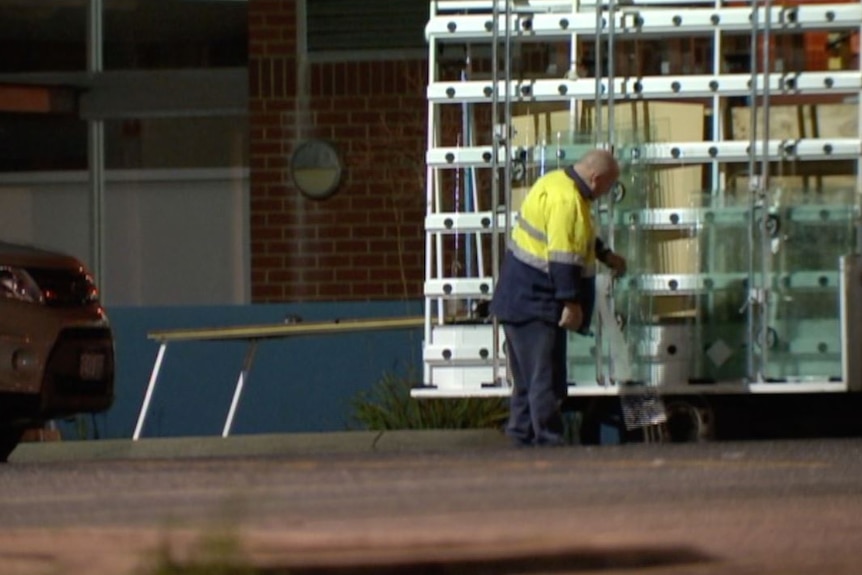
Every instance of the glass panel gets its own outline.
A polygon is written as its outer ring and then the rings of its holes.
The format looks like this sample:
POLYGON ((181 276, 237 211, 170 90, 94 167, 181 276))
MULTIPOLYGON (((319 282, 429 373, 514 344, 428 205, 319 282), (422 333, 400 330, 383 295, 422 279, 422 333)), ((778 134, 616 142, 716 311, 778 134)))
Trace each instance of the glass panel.
POLYGON ((248 3, 211 0, 199 0, 192 2, 179 2, 175 0, 150 0, 132 3, 120 0, 107 0, 104 14, 104 66, 105 70, 128 69, 163 69, 237 67, 246 66, 248 61, 248 3))
POLYGON ((662 385, 677 385, 692 382, 738 381, 748 377, 749 364, 768 381, 841 378, 841 359, 839 258, 855 248, 856 195, 850 186, 809 192, 784 188, 770 193, 772 201, 763 224, 763 209, 756 206, 754 219, 748 194, 721 192, 691 195, 691 208, 639 208, 647 199, 632 200, 629 208, 619 209, 614 218, 617 249, 628 258, 630 274, 615 290, 615 305, 641 380, 662 385), (748 301, 758 293, 769 295, 765 306, 748 301), (749 324, 756 345, 749 345, 749 324), (748 287, 751 280, 758 290, 752 293, 748 287), (765 349, 759 344, 762 332, 765 349))
POLYGON ((111 172, 106 185, 106 270, 103 279, 106 302, 111 305, 215 305, 248 303, 247 270, 248 222, 248 201, 247 178, 242 171, 225 169, 197 170, 143 170, 111 172))
POLYGON ((106 299, 113 305, 228 304, 247 302, 248 190, 246 136, 246 117, 139 118, 105 122, 108 175, 106 185, 106 255, 108 263, 104 279, 106 299))
POLYGON ((758 333, 765 326, 765 349, 762 353, 766 366, 766 378, 778 380, 815 377, 841 379, 840 289, 839 258, 855 250, 855 194, 852 188, 839 188, 810 193, 797 188, 774 191, 767 229, 759 235, 769 256, 767 267, 771 290, 766 313, 758 317, 758 333))
POLYGON ((248 166, 247 135, 248 119, 244 116, 204 117, 130 118, 105 122, 106 156, 105 161, 107 169, 132 169, 143 168, 150 169, 173 168, 234 168, 248 166))
POLYGON ((428 6, 421 2, 393 2, 389 0, 365 0, 361 3, 354 0, 315 0, 307 3, 307 35, 308 51, 312 53, 368 51, 425 49, 426 45, 421 34, 416 34, 416 30, 423 30, 428 19, 428 6))
MULTIPOLYGON (((109 171, 106 176, 106 267, 101 279, 105 304, 114 305, 236 304, 247 303, 248 190, 247 175, 243 169, 217 169, 129 170, 109 171)), ((90 189, 85 172, 0 174, 0 220, 4 240, 53 248, 77 256, 92 269, 90 245, 91 228, 90 189)))
POLYGON ((750 201, 747 194, 732 194, 721 191, 716 193, 703 192, 696 218, 700 231, 702 258, 700 262, 702 273, 698 283, 700 289, 698 300, 700 305, 696 335, 699 344, 693 359, 694 367, 690 380, 708 382, 739 381, 745 378, 748 369, 747 320, 746 306, 748 277, 752 265, 750 201))
MULTIPOLYGON (((609 230, 614 212, 623 213, 630 209, 643 207, 646 196, 644 190, 648 187, 644 182, 649 178, 644 166, 640 161, 642 149, 639 130, 633 130, 631 124, 620 120, 614 133, 615 153, 621 166, 620 187, 606 199, 594 205, 596 218, 601 231, 599 235, 607 242, 612 243, 618 252, 629 255, 637 249, 639 243, 632 240, 629 234, 609 230)), ((614 334, 606 334, 592 338, 570 333, 568 351, 568 382, 581 387, 597 385, 600 381, 637 379, 643 381, 633 344, 634 338, 627 338, 629 349, 625 349, 625 342, 614 334), (597 366, 596 359, 601 344, 602 365, 597 366), (634 373, 629 369, 635 361, 634 373)), ((581 154, 595 148, 596 142, 593 132, 581 133, 566 131, 559 131, 554 134, 554 142, 539 148, 537 171, 542 172, 571 165, 581 154)), ((596 316, 593 320, 592 329, 597 335, 601 333, 600 319, 596 316)), ((597 308, 601 307, 603 294, 597 293, 597 308)), ((599 273, 606 273, 606 269, 600 268, 599 273)), ((598 285, 607 285, 600 279, 598 285)))
MULTIPOLYGON (((245 67, 248 60, 248 3, 200 0, 192 2, 181 2, 174 0, 105 0, 103 16, 103 56, 105 70, 131 69, 245 67)), ((87 1, 71 2, 64 0, 39 0, 31 2, 0 3, 0 73, 54 72, 85 71, 87 66, 87 1)))
POLYGON ((17 243, 32 244, 70 253, 90 265, 90 204, 86 172, 31 172, 12 174, 0 174, 0 226, 3 230, 3 240, 17 243))
POLYGON ((47 114, 0 113, 0 120, 3 136, 0 140, 0 172, 56 171, 61 170, 85 170, 87 166, 87 145, 88 147, 87 123, 73 116, 47 114))
POLYGON ((86 2, 71 2, 59 0, 40 0, 31 2, 0 3, 0 73, 55 72, 84 71, 86 67, 86 27, 87 19, 86 2))
MULTIPOLYGON (((243 104, 236 116, 206 116, 206 107, 176 111, 153 105, 145 92, 114 115, 135 116, 105 122, 105 191, 104 270, 99 270, 104 299, 110 305, 213 304, 248 302, 248 183, 247 120, 243 104)), ((93 249, 92 195, 88 172, 88 126, 75 113, 2 114, 3 133, 0 155, 0 209, 6 240, 40 245, 72 253, 90 266, 93 249)), ((106 69, 242 68, 247 65, 247 2, 200 1, 195 2, 104 0, 104 63, 106 69)), ((0 3, 0 73, 79 72, 86 71, 88 2, 43 1, 0 3)), ((81 74, 45 74, 46 83, 66 86, 85 76, 81 74)), ((116 81, 111 86, 121 86, 135 96, 154 82, 116 81)), ((107 88, 95 102, 110 104, 111 90, 107 88)), ((202 96, 192 94, 190 108, 202 96)))
MULTIPOLYGON (((601 202, 596 214, 604 237, 629 261, 629 275, 613 288, 614 319, 607 327, 621 326, 626 343, 612 347, 608 334, 592 340, 572 334, 568 353, 569 381, 581 386, 595 385, 601 377, 619 380, 621 374, 607 371, 609 365, 629 364, 634 380, 661 386, 682 386, 692 383, 740 382, 761 375, 768 381, 841 378, 839 257, 853 251, 856 244, 855 222, 858 215, 855 177, 817 177, 810 188, 793 187, 776 177, 765 204, 753 205, 745 174, 736 168, 727 172, 732 188, 703 191, 703 180, 712 173, 703 166, 647 166, 638 160, 644 141, 659 141, 665 130, 659 120, 647 128, 632 129, 623 113, 615 136, 616 152, 621 161, 624 192, 601 202), (595 360, 599 343, 603 360, 598 374, 595 360)), ((547 129, 525 162, 528 182, 550 170, 567 165, 595 144, 591 133, 547 129)), ((565 111, 551 113, 550 126, 566 127, 572 121, 565 111)))

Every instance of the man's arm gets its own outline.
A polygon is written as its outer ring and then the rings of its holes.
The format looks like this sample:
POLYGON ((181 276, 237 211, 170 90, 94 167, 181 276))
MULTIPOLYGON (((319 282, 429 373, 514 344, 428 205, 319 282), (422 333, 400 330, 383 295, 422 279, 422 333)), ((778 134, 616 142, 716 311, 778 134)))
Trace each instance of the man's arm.
POLYGON ((577 302, 565 302, 561 316, 561 317, 558 323, 559 326, 571 331, 577 331, 583 324, 584 319, 582 306, 577 302))
POLYGON ((604 242, 601 238, 596 237, 595 244, 595 250, 597 259, 611 269, 615 277, 621 277, 626 273, 627 265, 625 258, 612 251, 604 242))

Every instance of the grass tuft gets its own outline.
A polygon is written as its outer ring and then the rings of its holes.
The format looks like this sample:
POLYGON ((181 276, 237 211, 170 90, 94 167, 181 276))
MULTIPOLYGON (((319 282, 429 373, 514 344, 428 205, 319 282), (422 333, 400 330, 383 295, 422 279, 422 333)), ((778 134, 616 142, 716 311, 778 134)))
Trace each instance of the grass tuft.
POLYGON ((504 398, 425 398, 419 399, 410 397, 410 390, 416 386, 414 377, 386 372, 370 390, 358 393, 351 401, 354 417, 363 427, 369 430, 473 429, 490 428, 500 428, 508 417, 508 400, 504 398))

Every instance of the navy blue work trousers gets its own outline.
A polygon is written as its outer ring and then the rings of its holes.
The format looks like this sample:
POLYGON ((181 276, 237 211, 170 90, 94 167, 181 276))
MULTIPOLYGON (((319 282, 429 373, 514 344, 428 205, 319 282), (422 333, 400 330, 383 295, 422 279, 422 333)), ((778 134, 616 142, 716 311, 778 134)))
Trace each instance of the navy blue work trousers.
POLYGON ((513 384, 506 434, 517 444, 526 445, 551 446, 564 444, 564 430, 561 407, 567 389, 566 372, 566 356, 567 334, 566 330, 554 324, 540 320, 514 324, 503 324, 506 341, 506 351, 508 367, 513 384))

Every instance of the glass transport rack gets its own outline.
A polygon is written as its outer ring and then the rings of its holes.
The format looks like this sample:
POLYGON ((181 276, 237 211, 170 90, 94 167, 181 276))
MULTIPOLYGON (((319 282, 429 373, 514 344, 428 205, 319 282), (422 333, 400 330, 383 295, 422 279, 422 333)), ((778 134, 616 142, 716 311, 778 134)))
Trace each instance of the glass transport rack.
POLYGON ((808 3, 584 0, 464 1, 433 0, 425 31, 429 54, 428 105, 425 310, 422 384, 411 391, 414 398, 508 396, 503 329, 487 314, 507 237, 524 195, 538 175, 573 162, 582 151, 597 146, 613 150, 623 169, 618 188, 595 208, 602 237, 628 259, 628 275, 614 282, 600 269, 597 312, 592 338, 571 334, 568 355, 569 398, 616 396, 632 384, 655 388, 662 397, 862 392, 860 218, 860 162, 862 123, 858 110, 862 81, 859 54, 862 3, 808 3))

